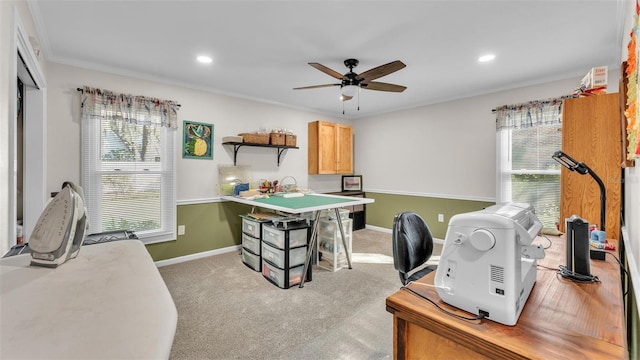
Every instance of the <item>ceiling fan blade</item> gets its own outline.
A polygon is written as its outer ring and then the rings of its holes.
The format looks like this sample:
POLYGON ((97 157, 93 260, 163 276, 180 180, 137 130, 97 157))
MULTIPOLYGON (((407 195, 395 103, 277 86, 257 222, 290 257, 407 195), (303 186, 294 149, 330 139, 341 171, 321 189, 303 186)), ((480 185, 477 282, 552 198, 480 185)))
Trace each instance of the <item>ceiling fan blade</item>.
POLYGON ((354 96, 342 95, 341 94, 341 99, 343 102, 346 101, 351 100, 353 97, 354 96))
POLYGON ((383 65, 370 69, 356 76, 359 79, 361 79, 366 82, 372 80, 385 76, 399 70, 403 69, 406 65, 400 61, 397 60, 383 65))
POLYGON ((369 90, 385 91, 390 92, 403 92, 406 88, 406 86, 380 82, 370 82, 366 84, 362 84, 362 88, 369 90))
POLYGON ((302 87, 292 88, 295 90, 306 89, 310 89, 328 87, 339 86, 342 84, 325 84, 321 85, 317 85, 302 87))
POLYGON ((317 63, 308 63, 308 64, 317 69, 337 79, 342 80, 343 78, 343 74, 341 74, 321 64, 317 63))

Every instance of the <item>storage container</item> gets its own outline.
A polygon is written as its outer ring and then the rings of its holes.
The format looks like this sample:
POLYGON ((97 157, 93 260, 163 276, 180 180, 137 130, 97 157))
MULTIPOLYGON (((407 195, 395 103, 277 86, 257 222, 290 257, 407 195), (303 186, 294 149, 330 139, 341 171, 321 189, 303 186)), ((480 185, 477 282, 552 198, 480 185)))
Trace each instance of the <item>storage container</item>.
POLYGON ((242 143, 243 141, 243 137, 241 136, 224 136, 222 139, 222 143, 242 143))
MULTIPOLYGON (((340 249, 342 249, 342 241, 340 230, 337 221, 335 220, 319 219, 318 234, 319 238, 321 237, 335 239, 340 243, 340 249)), ((352 238, 353 220, 351 219, 347 219, 345 220, 341 220, 346 239, 349 240, 352 238)))
POLYGON ((271 134, 270 132, 270 144, 275 145, 285 145, 285 134, 283 133, 276 133, 272 132, 271 134))
POLYGON ((284 269, 294 267, 298 265, 304 264, 307 252, 307 246, 298 247, 293 249, 285 250, 278 249, 264 242, 263 241, 261 255, 263 259, 276 266, 279 268, 284 269))
POLYGON ((247 218, 247 217, 241 215, 242 219, 242 232, 251 236, 255 238, 261 238, 262 224, 266 222, 266 220, 261 221, 247 218))
POLYGON ((285 144, 286 146, 295 147, 297 143, 297 139, 296 135, 290 134, 285 134, 285 144))
POLYGON ((258 238, 256 238, 245 233, 243 233, 242 236, 242 247, 246 249, 251 251, 253 253, 259 255, 261 255, 261 240, 258 238))
MULTIPOLYGON (((321 216, 320 216, 322 219, 335 220, 336 216, 335 209, 330 209, 328 210, 322 210, 321 212, 321 216)), ((346 220, 350 218, 349 217, 350 211, 346 209, 340 208, 338 209, 339 213, 342 220, 346 220)))
MULTIPOLYGON (((317 242, 318 258, 318 266, 334 272, 344 267, 348 266, 340 231, 336 220, 331 220, 321 219, 319 225, 317 242)), ((342 220, 347 247, 350 257, 352 253, 352 236, 353 220, 349 219, 347 220, 342 220)))
POLYGON ((286 289, 301 283, 304 269, 304 265, 302 265, 286 270, 281 269, 268 263, 265 260, 262 264, 262 273, 265 278, 279 287, 286 289))
POLYGON ((344 268, 348 267, 348 263, 345 256, 343 252, 339 253, 328 252, 324 251, 318 251, 318 261, 317 265, 322 268, 334 272, 344 268))
POLYGON ((240 133, 239 136, 242 136, 243 140, 244 143, 251 144, 262 144, 266 145, 269 144, 269 140, 270 140, 269 134, 244 133, 240 133))
POLYGON ((260 271, 262 262, 260 256, 252 253, 246 249, 242 248, 242 260, 244 264, 255 271, 260 271))
POLYGON ((285 250, 288 249, 303 246, 307 244, 308 225, 305 224, 307 223, 297 224, 288 223, 286 230, 282 224, 278 226, 264 224, 262 227, 262 240, 279 249, 285 250))

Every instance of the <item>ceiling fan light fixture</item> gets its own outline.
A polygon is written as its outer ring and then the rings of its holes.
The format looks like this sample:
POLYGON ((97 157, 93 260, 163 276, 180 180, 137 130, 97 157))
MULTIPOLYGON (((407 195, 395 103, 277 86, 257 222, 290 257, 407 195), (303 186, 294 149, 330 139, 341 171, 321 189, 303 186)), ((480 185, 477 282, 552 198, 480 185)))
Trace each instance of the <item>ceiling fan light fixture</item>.
POLYGON ((359 87, 360 86, 354 85, 346 85, 341 88, 341 92, 343 96, 349 97, 353 97, 354 96, 358 93, 359 87))
POLYGON ((197 58, 196 58, 198 62, 206 64, 212 63, 212 61, 213 61, 211 57, 203 55, 199 55, 201 56, 197 56, 197 58))
POLYGON ((495 59, 495 54, 486 54, 484 55, 483 55, 478 58, 478 62, 484 63, 485 62, 489 62, 495 59))

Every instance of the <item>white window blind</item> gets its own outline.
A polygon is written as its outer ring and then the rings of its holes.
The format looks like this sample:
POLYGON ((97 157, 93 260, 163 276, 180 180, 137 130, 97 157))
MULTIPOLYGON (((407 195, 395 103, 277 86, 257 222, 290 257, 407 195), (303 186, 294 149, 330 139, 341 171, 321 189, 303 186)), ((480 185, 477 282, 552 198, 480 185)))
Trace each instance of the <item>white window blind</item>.
POLYGON ((522 202, 530 204, 534 207, 536 214, 546 228, 555 228, 559 220, 560 194, 560 165, 550 157, 556 151, 561 149, 562 133, 562 98, 515 105, 508 105, 496 109, 497 149, 498 158, 497 175, 497 202, 522 202))
POLYGON ((158 100, 138 97, 132 99, 125 95, 115 94, 101 90, 85 88, 83 94, 82 139, 82 182, 90 224, 89 234, 117 230, 132 230, 146 243, 175 239, 176 210, 175 199, 175 155, 174 148, 175 128, 168 127, 164 111, 149 111, 158 100), (132 101, 139 103, 132 106, 132 101))

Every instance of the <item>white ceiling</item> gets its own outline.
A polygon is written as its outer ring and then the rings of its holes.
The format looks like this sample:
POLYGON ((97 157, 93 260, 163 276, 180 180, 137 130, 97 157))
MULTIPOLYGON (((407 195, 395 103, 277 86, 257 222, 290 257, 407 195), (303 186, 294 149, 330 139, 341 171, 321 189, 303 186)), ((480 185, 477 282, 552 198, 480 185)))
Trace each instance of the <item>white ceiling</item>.
POLYGON ((155 80, 337 116, 356 118, 560 79, 584 76, 592 67, 606 65, 611 69, 620 68, 626 0, 619 0, 401 1, 120 1, 29 0, 46 60, 147 79, 155 80), (358 73, 395 60, 405 62, 406 68, 376 80, 407 86, 407 91, 396 93, 362 90, 357 111, 357 98, 345 103, 345 116, 337 87, 292 91, 294 87, 333 83, 336 79, 306 64, 315 61, 341 73, 348 72, 342 61, 354 57, 361 62, 354 71, 358 73), (497 54, 492 63, 477 63, 477 57, 489 52, 497 54), (203 65, 194 60, 201 53, 214 58, 213 64, 203 65))

